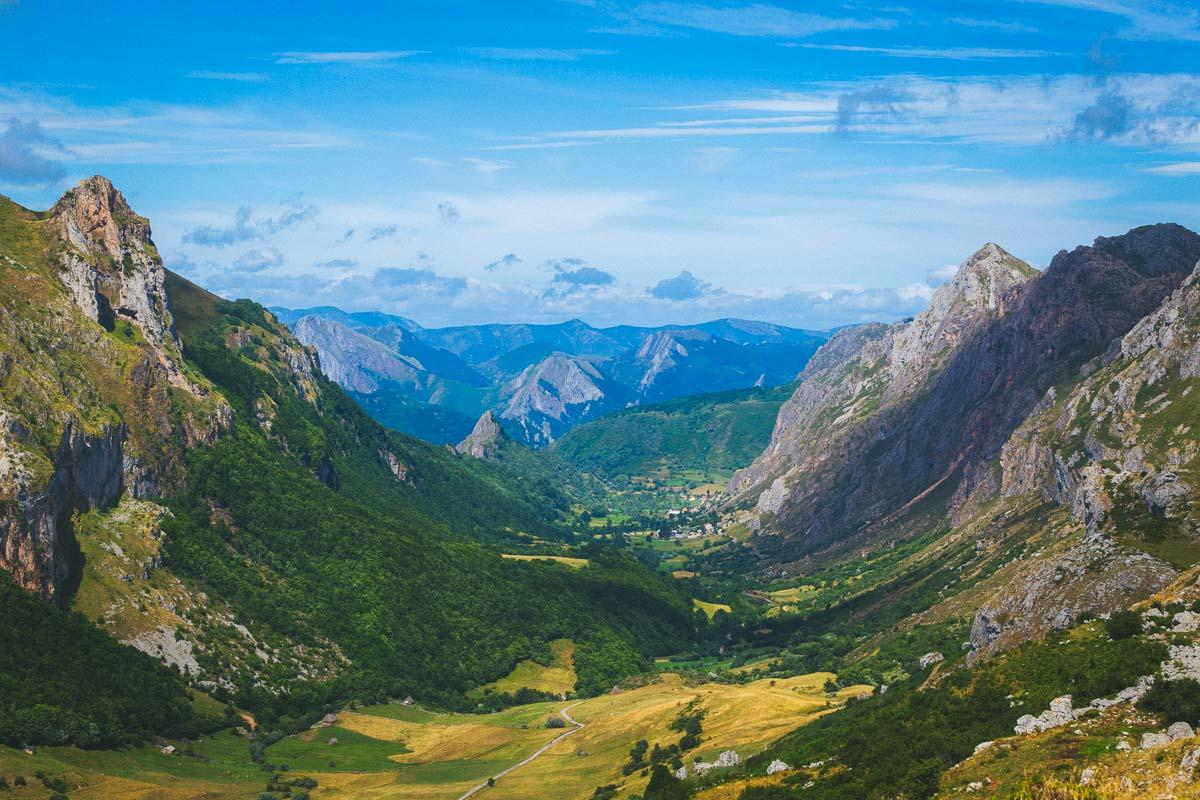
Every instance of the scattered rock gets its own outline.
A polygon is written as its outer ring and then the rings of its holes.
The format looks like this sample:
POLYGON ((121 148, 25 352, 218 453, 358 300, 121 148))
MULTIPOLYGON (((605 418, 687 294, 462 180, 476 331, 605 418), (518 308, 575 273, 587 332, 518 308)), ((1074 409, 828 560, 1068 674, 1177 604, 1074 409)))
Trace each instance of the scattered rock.
POLYGON ((1172 742, 1182 739, 1193 738, 1195 733, 1191 725, 1186 722, 1179 721, 1171 724, 1165 732, 1172 742))
POLYGON ((1051 701, 1049 710, 1043 712, 1037 717, 1027 714, 1019 718, 1014 729, 1015 734, 1023 735, 1047 730, 1067 724, 1075 719, 1075 712, 1072 706, 1072 699, 1070 695, 1063 695, 1051 701))
POLYGON ((1200 763, 1200 748, 1196 748, 1186 754, 1181 761, 1180 767, 1181 777, 1185 780, 1192 780, 1196 766, 1200 763))
POLYGON ((1171 743, 1171 739, 1166 733, 1160 732, 1147 732, 1142 735, 1140 746, 1142 750, 1154 749, 1171 743))

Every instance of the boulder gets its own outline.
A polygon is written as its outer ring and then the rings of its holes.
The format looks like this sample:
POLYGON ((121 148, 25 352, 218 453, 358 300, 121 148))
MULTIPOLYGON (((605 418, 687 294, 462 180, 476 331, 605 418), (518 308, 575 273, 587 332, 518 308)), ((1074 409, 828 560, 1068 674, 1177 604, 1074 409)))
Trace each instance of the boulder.
POLYGON ((732 750, 727 750, 720 754, 714 763, 714 767, 725 768, 736 766, 740 763, 740 757, 736 751, 732 750))
POLYGON ((924 669, 932 665, 940 662, 944 660, 943 654, 934 650, 920 657, 919 662, 921 668, 924 669))
POLYGON ((974 749, 974 754, 977 755, 989 749, 994 746, 994 741, 985 741, 976 745, 974 749))
POLYGON ((1171 724, 1166 731, 1167 736, 1173 741, 1195 737, 1195 732, 1190 724, 1186 722, 1179 721, 1171 724))
POLYGON ((1140 746, 1142 750, 1154 749, 1171 743, 1171 739, 1167 734, 1162 732, 1149 732, 1143 734, 1140 746))
POLYGON ((786 763, 779 759, 775 759, 767 766, 766 774, 771 775, 789 770, 790 768, 786 763))

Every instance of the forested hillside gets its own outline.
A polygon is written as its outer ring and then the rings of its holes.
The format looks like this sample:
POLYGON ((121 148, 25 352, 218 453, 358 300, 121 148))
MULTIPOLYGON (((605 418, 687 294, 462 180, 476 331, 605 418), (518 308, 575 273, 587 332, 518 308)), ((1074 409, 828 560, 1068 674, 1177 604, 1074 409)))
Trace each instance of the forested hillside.
MULTIPOLYGON (((227 302, 163 269, 144 221, 106 180, 97 177, 80 185, 49 213, 33 213, 4 201, 0 229, 0 281, 7 298, 3 314, 24 357, 18 366, 5 360, 3 401, 5 462, 37 466, 5 474, 4 568, 60 605, 85 607, 102 629, 84 637, 94 645, 57 652, 63 681, 97 657, 127 661, 110 674, 146 672, 143 689, 161 707, 147 718, 136 699, 97 683, 97 704, 110 692, 131 711, 95 713, 101 733, 91 735, 85 703, 67 739, 110 744, 188 722, 189 712, 174 700, 182 684, 141 665, 147 660, 104 638, 109 633, 175 665, 194 682, 270 719, 277 713, 305 714, 356 687, 461 706, 468 690, 499 677, 561 637, 575 640, 580 691, 597 692, 691 639, 693 619, 687 594, 616 549, 591 544, 582 552, 587 568, 500 558, 502 548, 573 540, 571 493, 548 479, 529 481, 503 465, 464 456, 382 428, 316 369, 315 357, 263 308, 249 301, 227 302), (64 327, 72 332, 56 353, 49 349, 64 327)), ((32 684, 33 670, 6 670, 2 702, 19 718, 47 696, 32 684)))

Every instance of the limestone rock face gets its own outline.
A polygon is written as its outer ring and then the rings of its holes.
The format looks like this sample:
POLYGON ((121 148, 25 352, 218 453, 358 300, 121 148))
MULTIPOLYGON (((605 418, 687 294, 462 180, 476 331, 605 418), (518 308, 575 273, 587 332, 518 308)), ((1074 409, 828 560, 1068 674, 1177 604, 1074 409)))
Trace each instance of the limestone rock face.
POLYGON ((564 353, 554 353, 524 370, 501 387, 502 408, 499 413, 500 418, 517 423, 525 432, 525 440, 536 445, 548 444, 576 423, 624 405, 629 395, 621 386, 610 380, 590 361, 564 353))
MULTIPOLYGON (((861 463, 862 453, 892 438, 917 395, 939 374, 967 336, 988 321, 1004 316, 1015 299, 1008 296, 1028 281, 1037 271, 990 242, 962 263, 954 279, 936 291, 929 308, 910 321, 892 325, 870 324, 840 331, 818 350, 800 377, 796 392, 781 409, 769 447, 752 466, 733 475, 728 492, 733 503, 754 497, 760 510, 770 515, 765 530, 813 542, 826 541, 851 518, 868 518, 880 510, 879 481, 867 488, 868 466, 861 463), (836 483, 842 496, 823 503, 818 499, 836 483)), ((885 454, 879 469, 899 470, 906 453, 885 454)), ((931 480, 940 478, 945 466, 931 480)))
POLYGON ((53 457, 53 473, 45 484, 37 485, 36 479, 23 463, 19 439, 28 433, 6 413, 0 411, 0 419, 6 423, 0 433, 0 484, 6 489, 0 505, 0 565, 9 571, 19 585, 53 598, 66 586, 77 569, 80 556, 71 532, 71 516, 75 512, 108 505, 116 501, 123 489, 123 448, 126 432, 123 426, 115 426, 98 435, 89 435, 69 422, 53 457))
MULTIPOLYGON (((1090 463, 1080 463, 1077 452, 1088 449, 1085 440, 1061 464, 1039 428, 1023 429, 1035 415, 1062 407, 1051 389, 1097 369, 1106 351, 1137 327, 1135 338, 1162 340, 1150 323, 1138 325, 1170 296, 1200 259, 1200 237, 1176 225, 1155 225, 1057 255, 1045 273, 1039 273, 990 243, 964 262, 955 280, 938 290, 929 309, 910 322, 840 333, 826 344, 803 373, 794 396, 781 410, 770 446, 750 468, 734 475, 727 498, 730 505, 757 505, 761 532, 784 538, 764 546, 777 561, 797 558, 907 511, 927 499, 945 505, 953 522, 962 521, 1003 492, 1044 491, 1053 502, 1065 500, 1101 524, 1114 486, 1087 472, 1115 455, 1098 447, 1090 463)), ((1192 491, 1184 471, 1171 468, 1170 459, 1183 464, 1196 454, 1182 446, 1129 491, 1158 514, 1176 514, 1192 491)), ((1145 453, 1127 443, 1116 445, 1124 471, 1139 474, 1145 453)), ((1197 362, 1183 351, 1179 363, 1197 362)), ((1106 444, 1097 433, 1088 442, 1106 444)))
POLYGON ((483 460, 494 460, 507 437, 491 411, 486 411, 479 419, 470 434, 454 448, 459 453, 483 460))
MULTIPOLYGON (((1119 546, 1105 537, 1091 537, 1070 546, 1060 555, 1031 560, 976 612, 970 634, 971 660, 1040 637, 1053 630, 1069 628, 1084 613, 1104 613, 1123 608, 1170 584, 1179 573, 1170 565, 1149 555, 1119 546)), ((1075 529, 1074 538, 1083 539, 1081 530, 1075 529)))
POLYGON ((105 177, 95 176, 84 181, 63 196, 51 211, 67 246, 61 253, 62 280, 82 310, 92 319, 108 327, 117 319, 125 319, 138 327, 149 341, 160 346, 168 342, 178 346, 165 291, 165 270, 152 241, 149 221, 132 211, 122 194, 105 177))
POLYGON ((149 222, 136 214, 107 179, 96 176, 77 185, 46 213, 29 212, 1 197, 6 224, 0 232, 0 284, 6 301, 0 304, 0 514, 0 568, 11 572, 19 585, 58 600, 79 576, 80 559, 72 528, 72 515, 115 504, 123 494, 142 497, 166 493, 184 481, 186 448, 213 441, 230 423, 231 409, 206 381, 185 369, 167 298, 167 276, 150 237, 149 222))

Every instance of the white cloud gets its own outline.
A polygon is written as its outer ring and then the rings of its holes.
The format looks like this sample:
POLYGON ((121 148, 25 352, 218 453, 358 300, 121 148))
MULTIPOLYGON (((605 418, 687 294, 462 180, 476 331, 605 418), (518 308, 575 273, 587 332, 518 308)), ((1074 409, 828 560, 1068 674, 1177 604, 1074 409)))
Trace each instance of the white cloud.
POLYGON ((1200 41, 1200 12, 1192 3, 1182 4, 1160 0, 1023 0, 1023 2, 1064 7, 1107 14, 1125 18, 1130 26, 1120 34, 1129 39, 1200 41))
POLYGON ((1117 145, 1200 146, 1200 75, 1182 74, 1126 74, 1109 77, 1099 89, 1093 77, 1080 75, 936 78, 908 75, 883 80, 813 83, 800 90, 729 99, 663 111, 697 110, 738 113, 725 119, 711 114, 699 119, 666 119, 651 125, 554 131, 512 143, 511 147, 556 147, 568 143, 595 143, 612 140, 723 138, 775 136, 812 136, 836 132, 855 137, 1014 145, 1043 145, 1074 136, 1081 119, 1102 132, 1105 141, 1117 145), (1124 103, 1120 125, 1110 124, 1111 114, 1097 114, 1105 97, 1120 97, 1124 103))
POLYGON ((718 6, 687 2, 645 2, 629 4, 601 0, 594 6, 630 27, 611 31, 616 33, 655 34, 660 32, 656 26, 690 29, 739 36, 785 38, 798 38, 826 32, 844 30, 885 29, 895 27, 895 20, 873 17, 831 16, 804 12, 762 3, 718 6))
POLYGON ((1147 168, 1143 171, 1153 174, 1169 176, 1183 176, 1200 175, 1200 161, 1190 161, 1188 162, 1178 162, 1147 168))
POLYGON ((287 51, 275 53, 275 64, 348 64, 353 65, 395 61, 425 54, 426 51, 414 50, 379 50, 375 51, 287 51))
POLYGON ((985 60, 1042 58, 1064 54, 1060 52, 1041 50, 1013 49, 973 47, 932 47, 904 46, 892 47, 805 43, 799 44, 789 43, 785 46, 838 52, 875 54, 901 58, 966 61, 985 60))
POLYGON ((468 52, 481 58, 496 60, 521 61, 577 61, 587 57, 606 56, 615 55, 616 51, 604 49, 582 48, 520 48, 498 47, 480 47, 470 48, 468 52))

